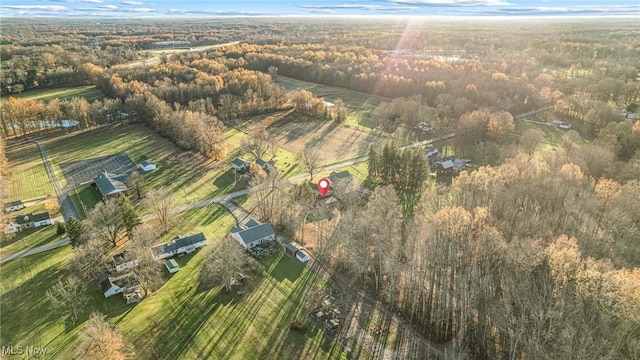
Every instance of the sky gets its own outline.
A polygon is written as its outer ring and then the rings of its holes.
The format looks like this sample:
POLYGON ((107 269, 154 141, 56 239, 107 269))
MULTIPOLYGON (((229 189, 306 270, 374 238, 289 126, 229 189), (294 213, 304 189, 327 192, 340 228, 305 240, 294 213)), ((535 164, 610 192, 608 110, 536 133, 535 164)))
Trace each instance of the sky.
POLYGON ((261 16, 288 16, 292 15, 305 16, 319 15, 328 16, 369 15, 380 16, 599 16, 629 16, 638 18, 640 25, 640 0, 470 0, 279 0, 182 0, 178 1, 172 0, 0 0, 0 17, 79 17, 108 18, 190 17, 261 16))

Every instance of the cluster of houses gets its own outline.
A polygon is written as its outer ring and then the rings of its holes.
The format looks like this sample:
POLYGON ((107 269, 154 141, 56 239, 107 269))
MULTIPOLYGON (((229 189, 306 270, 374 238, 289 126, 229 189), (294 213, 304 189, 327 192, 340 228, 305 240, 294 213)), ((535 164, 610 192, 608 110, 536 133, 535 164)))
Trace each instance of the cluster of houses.
MULTIPOLYGON (((231 163, 231 170, 237 179, 238 178, 248 179, 251 175, 250 170, 252 163, 246 161, 240 158, 235 158, 231 163)), ((273 169, 275 165, 275 161, 273 159, 268 161, 259 158, 254 161, 261 168, 268 173, 273 169)))
MULTIPOLYGON (((122 294, 127 304, 138 302, 144 297, 143 290, 138 278, 133 270, 139 265, 138 259, 129 252, 125 251, 112 257, 112 264, 100 283, 105 298, 118 294, 122 294)), ((168 243, 160 244, 155 245, 149 248, 150 254, 155 261, 164 261, 165 266, 170 273, 176 273, 180 268, 174 257, 178 257, 189 254, 206 245, 206 238, 202 232, 184 236, 177 236, 168 243)))
MULTIPOLYGON (((12 218, 6 226, 5 231, 7 233, 15 233, 29 229, 33 229, 52 224, 52 219, 49 212, 42 212, 38 213, 19 214, 12 218)), ((4 204, 4 211, 7 213, 16 211, 26 208, 21 200, 17 200, 10 202, 4 204)))
POLYGON ((453 155, 445 156, 441 156, 438 149, 433 147, 429 147, 425 149, 425 155, 429 164, 430 168, 435 170, 439 174, 456 174, 463 170, 473 167, 470 160, 458 158, 453 155))

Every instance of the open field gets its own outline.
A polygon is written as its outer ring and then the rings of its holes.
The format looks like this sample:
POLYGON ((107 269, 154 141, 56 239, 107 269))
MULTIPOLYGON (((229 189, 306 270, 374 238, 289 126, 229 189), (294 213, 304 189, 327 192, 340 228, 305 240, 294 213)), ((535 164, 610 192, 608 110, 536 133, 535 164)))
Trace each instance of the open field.
POLYGON ((370 113, 382 102, 389 102, 392 100, 383 97, 363 93, 348 89, 303 81, 278 75, 276 82, 289 92, 303 89, 312 92, 315 97, 322 97, 327 101, 333 102, 338 98, 342 99, 347 107, 348 111, 348 117, 344 124, 352 126, 360 126, 366 129, 373 129, 377 126, 371 119, 370 113))
MULTIPOLYGON (((256 116, 242 120, 237 127, 242 131, 249 133, 254 133, 260 129, 266 129, 271 140, 279 147, 293 154, 299 154, 303 151, 308 152, 317 151, 328 164, 334 162, 359 156, 365 154, 371 144, 383 140, 378 135, 341 124, 334 121, 312 120, 290 111, 283 111, 265 116, 256 116)), ((293 175, 293 172, 286 175, 293 175)))
POLYGON ((102 99, 104 95, 101 90, 97 89, 94 85, 87 85, 89 86, 84 86, 68 88, 44 89, 32 90, 18 94, 11 94, 10 97, 20 98, 26 100, 39 100, 45 102, 58 97, 61 101, 66 100, 70 100, 74 97, 83 97, 90 103, 97 99, 102 99))
POLYGON ((1 306, 4 315, 1 338, 3 344, 30 344, 47 347, 47 356, 54 358, 72 358, 76 345, 77 333, 91 311, 98 310, 108 315, 125 335, 125 339, 132 344, 139 359, 250 358, 343 358, 341 350, 318 327, 310 326, 305 335, 290 331, 288 326, 291 321, 297 319, 307 322, 303 304, 306 292, 311 285, 323 283, 296 261, 280 253, 263 260, 261 264, 265 274, 252 276, 247 293, 240 296, 227 294, 221 287, 205 290, 198 286, 205 252, 227 234, 234 221, 231 215, 219 205, 190 211, 179 215, 174 219, 176 225, 162 240, 167 240, 175 235, 203 231, 208 239, 208 248, 177 259, 181 269, 177 274, 166 275, 167 283, 137 305, 128 305, 117 295, 107 299, 92 285, 90 304, 81 315, 78 326, 71 325, 51 311, 45 294, 50 285, 63 275, 72 255, 71 247, 67 247, 10 262, 1 266, 3 275, 0 280, 1 306))
POLYGON ((16 233, 14 236, 2 242, 0 250, 0 257, 12 254, 24 250, 47 244, 51 242, 55 242, 61 239, 63 235, 56 234, 57 227, 54 223, 53 225, 45 226, 16 233))
MULTIPOLYGON (((97 129, 80 133, 76 133, 46 141, 45 145, 58 179, 64 187, 66 183, 60 168, 61 164, 123 152, 127 154, 137 165, 143 155, 158 165, 157 169, 144 175, 147 190, 168 185, 173 191, 178 205, 182 205, 236 190, 244 184, 236 183, 229 169, 229 161, 240 154, 232 149, 247 135, 232 128, 227 132, 231 150, 227 160, 213 161, 194 153, 182 151, 167 140, 162 138, 146 127, 139 125, 128 125, 97 129)), ((291 154, 281 151, 276 156, 277 164, 286 171, 287 167, 279 160, 289 158, 289 166, 293 166, 292 161, 295 157, 291 154)))
POLYGON ((18 200, 23 200, 43 196, 55 194, 53 187, 48 177, 37 145, 33 142, 21 142, 8 145, 6 151, 9 166, 10 176, 7 198, 9 201, 18 200))

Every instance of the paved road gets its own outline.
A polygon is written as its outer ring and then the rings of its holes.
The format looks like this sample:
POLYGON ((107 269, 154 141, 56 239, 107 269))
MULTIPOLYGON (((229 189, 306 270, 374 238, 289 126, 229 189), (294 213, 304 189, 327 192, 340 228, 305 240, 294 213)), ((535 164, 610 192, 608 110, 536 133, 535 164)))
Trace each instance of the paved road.
POLYGON ((56 178, 51 164, 44 146, 40 141, 36 141, 41 153, 45 166, 48 175, 53 186, 62 209, 63 219, 64 217, 65 223, 71 217, 79 218, 74 205, 69 195, 69 190, 66 188, 63 189, 56 178))
POLYGON ((55 249, 70 244, 70 240, 66 235, 62 240, 37 247, 35 247, 30 249, 26 249, 16 253, 0 258, 0 264, 3 264, 9 261, 23 257, 55 249))

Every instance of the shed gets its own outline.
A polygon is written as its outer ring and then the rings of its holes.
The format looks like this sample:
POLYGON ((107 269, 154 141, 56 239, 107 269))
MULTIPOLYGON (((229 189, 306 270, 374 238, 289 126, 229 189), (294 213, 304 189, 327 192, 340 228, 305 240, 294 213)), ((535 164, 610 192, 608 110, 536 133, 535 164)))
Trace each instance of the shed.
POLYGON ((147 160, 145 160, 141 162, 141 169, 146 172, 151 171, 156 169, 156 165, 152 162, 147 160))
POLYGON ((174 259, 168 259, 165 264, 165 265, 170 273, 174 273, 178 271, 180 269, 178 264, 177 263, 174 259))

